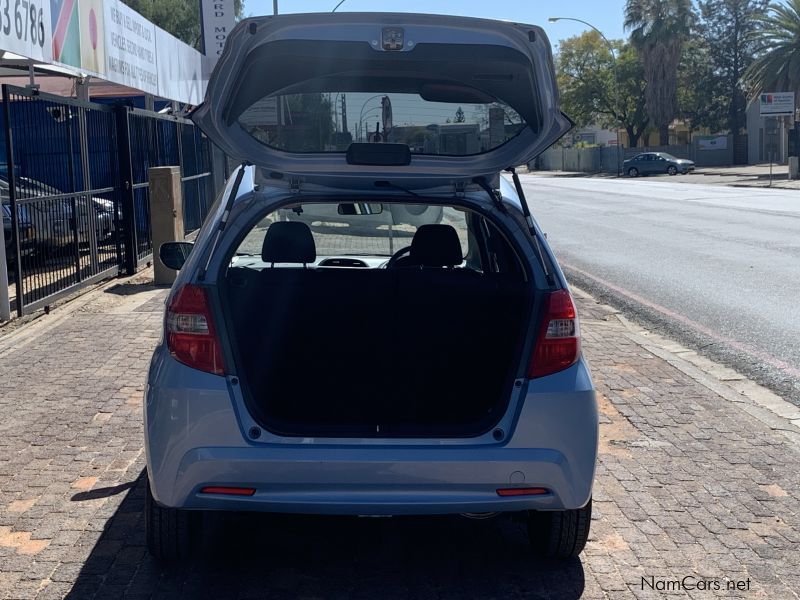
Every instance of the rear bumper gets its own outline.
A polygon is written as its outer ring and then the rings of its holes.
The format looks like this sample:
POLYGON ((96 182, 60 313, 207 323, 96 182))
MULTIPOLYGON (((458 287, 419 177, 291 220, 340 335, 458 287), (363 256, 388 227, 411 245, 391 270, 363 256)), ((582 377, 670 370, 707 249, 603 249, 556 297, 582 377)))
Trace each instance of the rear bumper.
POLYGON ((503 443, 479 444, 464 440, 417 440, 413 445, 399 440, 326 440, 299 438, 272 443, 252 442, 245 435, 227 379, 189 369, 157 349, 145 395, 145 430, 148 473, 155 500, 165 506, 195 509, 245 510, 289 513, 394 515, 409 514, 434 514, 580 508, 590 500, 597 452, 597 406, 588 371, 582 361, 562 373, 530 382, 512 434, 503 443), (230 486, 256 489, 252 497, 200 493, 204 486, 230 486), (550 492, 544 495, 500 497, 496 490, 511 487, 542 487, 550 492))
POLYGON ((510 511, 533 509, 557 509, 582 506, 588 499, 584 485, 573 482, 565 457, 556 451, 540 449, 519 450, 503 448, 473 450, 433 448, 393 451, 371 448, 270 448, 198 448, 183 456, 177 480, 167 485, 156 484, 158 501, 187 508, 241 510, 318 514, 360 514, 383 515, 510 511), (235 486, 257 489, 253 496, 233 496, 201 493, 201 488, 208 485, 235 486), (521 486, 547 488, 551 493, 533 496, 500 497, 496 489, 521 486))

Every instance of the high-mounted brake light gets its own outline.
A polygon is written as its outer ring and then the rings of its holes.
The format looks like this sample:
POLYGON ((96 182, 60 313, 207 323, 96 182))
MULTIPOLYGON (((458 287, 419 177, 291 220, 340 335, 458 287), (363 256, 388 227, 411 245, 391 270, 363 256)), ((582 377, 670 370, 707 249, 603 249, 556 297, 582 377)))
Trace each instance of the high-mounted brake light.
POLYGON ((552 374, 567 368, 577 361, 580 353, 580 331, 578 318, 574 303, 570 294, 567 290, 559 290, 549 293, 546 299, 546 310, 533 354, 528 374, 530 378, 534 378, 552 374))
POLYGON ((206 290, 202 287, 191 284, 186 284, 178 290, 167 309, 166 318, 166 331, 167 345, 172 356, 182 363, 199 370, 223 376, 225 372, 220 343, 214 325, 206 290))

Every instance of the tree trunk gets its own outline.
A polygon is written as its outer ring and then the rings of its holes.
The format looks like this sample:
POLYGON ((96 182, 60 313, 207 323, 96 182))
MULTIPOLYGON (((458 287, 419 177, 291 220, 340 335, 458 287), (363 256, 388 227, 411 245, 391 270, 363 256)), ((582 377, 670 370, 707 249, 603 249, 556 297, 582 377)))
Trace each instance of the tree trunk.
POLYGON ((659 144, 662 146, 669 146, 669 124, 664 124, 659 127, 659 144))
POLYGON ((642 134, 642 131, 636 132, 633 126, 625 126, 626 131, 630 148, 634 148, 638 147, 639 140, 642 134))

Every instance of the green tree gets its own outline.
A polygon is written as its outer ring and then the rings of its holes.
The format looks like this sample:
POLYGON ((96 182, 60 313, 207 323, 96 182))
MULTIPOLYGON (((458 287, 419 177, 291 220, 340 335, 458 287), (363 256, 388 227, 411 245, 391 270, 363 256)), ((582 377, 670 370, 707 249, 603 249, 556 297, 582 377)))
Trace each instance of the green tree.
POLYGON ((678 108, 677 115, 689 123, 690 130, 706 127, 713 131, 719 131, 726 128, 729 99, 724 79, 715 70, 712 50, 704 37, 696 37, 686 42, 678 69, 678 85, 677 92, 678 108))
POLYGON ((617 66, 620 85, 620 109, 619 120, 626 131, 631 147, 637 147, 641 137, 646 131, 650 125, 650 119, 646 106, 646 91, 647 85, 644 74, 644 69, 638 53, 632 45, 626 44, 621 47, 617 57, 617 66))
POLYGON ((628 0, 625 11, 624 27, 631 31, 631 41, 641 55, 646 82, 646 104, 648 113, 653 124, 658 128, 661 145, 667 145, 669 141, 669 125, 675 116, 677 107, 677 69, 680 61, 682 48, 689 34, 693 18, 691 0, 628 0))
POLYGON ((770 5, 768 13, 757 19, 757 28, 749 38, 755 46, 756 58, 744 73, 744 83, 752 97, 764 91, 795 91, 796 102, 800 102, 800 0, 786 0, 785 4, 770 5))
POLYGON ((335 129, 332 103, 328 95, 320 93, 304 93, 299 94, 283 96, 283 123, 278 136, 277 147, 294 152, 315 152, 324 151, 331 142, 335 129))
POLYGON ((459 106, 455 114, 455 117, 454 122, 457 123, 462 123, 466 121, 465 113, 464 112, 461 106, 459 106))
POLYGON ((614 73, 615 61, 609 48, 596 31, 589 31, 560 42, 556 64, 562 107, 565 113, 580 126, 597 125, 604 127, 623 127, 626 131, 631 146, 636 147, 649 122, 645 107, 645 83, 642 65, 636 52, 631 45, 618 41, 611 42, 616 52, 616 78, 614 73), (616 94, 617 78, 619 89, 619 99, 616 94))
POLYGON ((714 86, 717 90, 717 101, 722 101, 725 115, 724 125, 734 137, 734 144, 746 124, 746 97, 741 80, 744 73, 753 61, 756 49, 753 40, 753 34, 758 28, 759 19, 765 15, 768 0, 699 0, 700 19, 698 28, 702 38, 712 51, 708 52, 708 58, 713 71, 709 74, 716 80, 714 86))
MULTIPOLYGON (((200 0, 121 0, 127 5, 135 10, 147 19, 192 47, 199 49, 201 37, 200 10, 200 0)), ((241 18, 243 9, 243 0, 234 0, 234 8, 237 19, 241 18)))

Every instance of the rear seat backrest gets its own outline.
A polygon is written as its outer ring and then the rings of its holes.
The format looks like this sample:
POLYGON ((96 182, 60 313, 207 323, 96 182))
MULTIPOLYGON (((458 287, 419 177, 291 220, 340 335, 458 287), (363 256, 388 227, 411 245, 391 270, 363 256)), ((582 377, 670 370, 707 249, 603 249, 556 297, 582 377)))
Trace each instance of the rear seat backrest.
POLYGON ((441 224, 426 224, 419 227, 413 236, 408 256, 397 260, 395 267, 451 267, 460 266, 463 261, 461 245, 457 232, 452 226, 441 224))
POLYGON ((272 223, 267 230, 262 247, 262 260, 274 266, 275 263, 297 263, 306 265, 316 261, 316 249, 312 232, 306 223, 285 221, 272 223))

